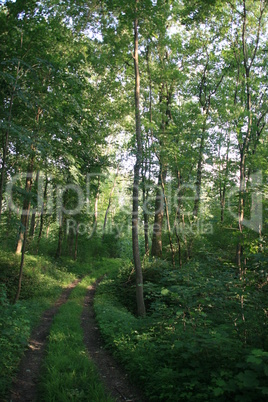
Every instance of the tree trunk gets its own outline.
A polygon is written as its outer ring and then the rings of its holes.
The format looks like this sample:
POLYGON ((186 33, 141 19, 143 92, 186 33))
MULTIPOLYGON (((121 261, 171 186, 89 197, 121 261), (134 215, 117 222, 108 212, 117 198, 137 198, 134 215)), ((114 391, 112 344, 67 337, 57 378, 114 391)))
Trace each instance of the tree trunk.
MULTIPOLYGON (((242 258, 243 229, 244 213, 245 203, 244 196, 246 173, 246 161, 251 141, 252 143, 253 120, 251 91, 251 68, 254 62, 259 44, 259 38, 261 26, 261 21, 263 17, 264 9, 264 1, 260 7, 260 15, 255 47, 252 57, 249 59, 248 53, 247 34, 247 16, 246 1, 243 0, 243 21, 242 34, 243 54, 244 74, 246 93, 247 96, 245 108, 248 116, 247 127, 247 131, 245 136, 243 142, 239 144, 240 152, 240 180, 239 195, 238 218, 239 221, 238 226, 240 234, 237 246, 237 262, 239 269, 240 275, 243 275, 242 258)), ((258 123, 257 125, 257 131, 259 130, 258 123)))
POLYGON ((3 149, 2 166, 1 170, 0 187, 0 219, 1 221, 2 211, 3 196, 4 188, 4 182, 6 166, 6 159, 8 147, 8 141, 9 133, 7 129, 6 132, 4 140, 3 149))
MULTIPOLYGON (((164 165, 164 154, 160 150, 160 155, 158 156, 160 168, 158 180, 158 186, 156 195, 155 206, 155 216, 153 228, 152 246, 151 251, 152 256, 161 257, 162 255, 162 232, 164 211, 164 207, 163 203, 164 197, 163 189, 165 184, 167 172, 166 163, 164 165)), ((170 107, 172 99, 172 85, 169 90, 167 84, 162 83, 161 89, 159 97, 160 108, 161 110, 161 105, 164 99, 166 99, 165 109, 165 113, 162 112, 162 117, 161 128, 163 136, 159 141, 161 148, 164 148, 163 143, 163 137, 165 140, 165 130, 168 125, 169 120, 172 118, 171 115, 170 107), (164 90, 166 87, 166 94, 164 94, 164 90)))
POLYGON ((103 229, 102 238, 104 237, 106 225, 107 223, 107 219, 111 204, 113 192, 114 192, 116 184, 116 180, 119 172, 119 166, 117 166, 117 169, 115 177, 113 184, 113 186, 110 193, 109 198, 108 205, 106 211, 103 225, 103 229))
POLYGON ((206 123, 204 123, 202 131, 201 142, 200 141, 199 153, 197 170, 196 185, 196 194, 194 202, 193 214, 194 215, 192 216, 197 218, 199 212, 200 204, 201 187, 202 183, 202 179, 203 159, 204 147, 205 137, 206 123))
POLYGON ((98 202, 99 198, 100 182, 100 178, 98 175, 98 184, 97 191, 95 199, 94 212, 94 226, 97 227, 98 217, 98 202))
POLYGON ((45 186, 44 191, 42 207, 41 212, 40 221, 40 225, 38 237, 37 248, 37 252, 38 252, 40 241, 41 240, 44 223, 44 215, 46 203, 47 192, 48 186, 48 179, 46 175, 46 177, 45 186))
POLYGON ((63 230, 63 225, 64 221, 63 217, 60 217, 59 227, 58 236, 58 244, 55 256, 55 258, 57 258, 61 257, 62 253, 62 249, 63 235, 64 235, 63 230))
POLYGON ((147 207, 144 206, 147 205, 148 193, 148 189, 147 192, 145 186, 146 174, 147 170, 145 167, 145 171, 142 172, 142 184, 143 204, 143 208, 144 228, 144 239, 145 253, 148 257, 149 253, 149 217, 147 211, 147 207))
POLYGON ((178 187, 177 186, 178 192, 178 203, 177 207, 176 212, 174 223, 175 233, 177 239, 178 249, 178 253, 179 265, 182 266, 181 243, 181 241, 178 229, 177 228, 177 224, 180 224, 181 210, 181 200, 182 198, 180 194, 181 189, 181 185, 182 181, 181 175, 179 171, 177 171, 178 187))
MULTIPOLYGON (((33 237, 36 225, 36 208, 34 207, 32 211, 31 223, 30 226, 29 233, 29 237, 33 237)), ((37 171, 35 183, 37 190, 38 191, 39 172, 40 171, 37 171)))
POLYGON ((26 196, 24 198, 22 215, 21 216, 21 225, 19 234, 19 238, 17 244, 16 250, 16 254, 20 254, 22 250, 22 246, 24 241, 25 235, 27 228, 29 216, 31 202, 30 195, 31 197, 32 179, 33 173, 34 159, 34 155, 32 155, 28 166, 28 170, 26 180, 26 184, 25 188, 26 192, 26 196))
POLYGON ((165 188, 163 179, 161 176, 161 183, 162 189, 165 205, 166 216, 167 222, 169 239, 170 247, 172 255, 172 262, 174 268, 175 266, 175 253, 172 239, 171 232, 170 222, 169 215, 168 202, 167 198, 165 194, 165 188))
MULTIPOLYGON (((22 279, 24 263, 24 260, 26 248, 27 234, 27 230, 28 218, 26 222, 26 227, 23 236, 23 244, 21 258, 19 274, 19 278, 17 290, 16 295, 14 301, 14 305, 18 300, 20 295, 21 289, 22 279)), ((28 217, 29 215, 30 205, 29 203, 28 210, 28 217)))
POLYGON ((146 55, 147 69, 149 80, 149 114, 150 128, 147 133, 146 144, 147 146, 145 150, 145 158, 143 158, 143 167, 145 163, 145 168, 142 175, 143 191, 143 206, 144 228, 144 238, 145 254, 149 257, 149 215, 147 211, 147 202, 149 194, 149 190, 145 188, 146 175, 149 170, 149 180, 150 182, 151 170, 151 159, 149 139, 149 132, 152 139, 153 135, 152 124, 152 83, 150 67, 149 61, 150 55, 150 50, 148 44, 146 55), (149 150, 149 156, 146 155, 149 150), (149 169, 147 168, 149 164, 149 169))
POLYGON ((164 170, 160 164, 160 170, 158 180, 158 184, 155 202, 155 215, 153 229, 152 246, 151 251, 151 255, 157 257, 162 257, 162 231, 164 211, 163 192, 162 187, 165 183, 167 171, 165 167, 164 170))
MULTIPOLYGON (((134 58, 135 80, 135 111, 136 133, 137 152, 136 153, 136 162, 134 168, 133 195, 132 225, 132 242, 134 262, 136 278, 136 292, 137 310, 138 316, 144 316, 146 313, 143 292, 143 277, 139 250, 138 227, 139 186, 139 178, 142 155, 141 132, 140 109, 140 80, 138 58, 138 20, 136 16, 134 23, 134 58)), ((136 14, 137 12, 137 8, 138 0, 135 0, 136 6, 136 14)))
POLYGON ((50 223, 49 221, 47 226, 46 233, 46 238, 48 238, 50 230, 50 223))
POLYGON ((79 222, 76 229, 75 245, 74 255, 74 259, 75 261, 77 260, 78 248, 78 243, 79 227, 79 222))
POLYGON ((27 233, 27 229, 28 225, 30 208, 31 202, 30 197, 32 185, 32 180, 34 160, 34 155, 32 155, 30 161, 28 168, 28 171, 26 179, 26 186, 25 186, 27 194, 25 197, 23 205, 23 209, 21 217, 21 224, 23 228, 24 226, 24 231, 21 230, 20 233, 16 252, 18 255, 21 251, 21 258, 19 274, 19 278, 17 292, 15 297, 14 304, 18 301, 20 295, 22 280, 25 253, 26 249, 27 233))

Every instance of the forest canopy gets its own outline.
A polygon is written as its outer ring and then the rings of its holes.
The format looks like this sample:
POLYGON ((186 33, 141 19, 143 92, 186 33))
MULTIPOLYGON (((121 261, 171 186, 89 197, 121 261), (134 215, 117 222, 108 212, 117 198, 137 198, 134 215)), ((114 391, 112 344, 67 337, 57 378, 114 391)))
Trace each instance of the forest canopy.
MULTIPOLYGON (((0 5, 0 115, 1 137, 0 166, 0 229, 2 260, 13 258, 14 273, 1 273, 2 290, 11 304, 25 298, 23 274, 28 255, 46 256, 59 264, 66 260, 85 262, 93 258, 122 258, 123 270, 114 282, 119 288, 119 300, 134 316, 166 319, 165 326, 175 333, 180 321, 182 334, 192 342, 194 335, 185 329, 189 324, 214 351, 216 342, 224 344, 219 360, 231 355, 231 340, 240 344, 236 356, 251 379, 258 379, 260 398, 268 392, 262 381, 268 371, 258 373, 246 365, 268 356, 255 351, 267 352, 267 307, 266 303, 268 254, 268 148, 267 144, 268 98, 268 4, 266 0, 195 1, 173 0, 35 1, 1 0, 0 5), (201 334, 216 321, 218 330, 213 342, 201 334), (221 287, 226 292, 226 314, 218 292, 221 287), (223 343, 225 329, 227 333, 230 344, 223 343), (224 316, 219 323, 215 308, 224 316), (199 296, 199 307, 193 301, 199 296), (245 356, 241 351, 241 345, 245 346, 245 356)), ((225 398, 228 388, 241 390, 244 377, 231 384, 232 375, 225 367, 220 375, 224 384, 214 380, 214 396, 225 398)), ((164 400, 175 400, 168 389, 157 390, 157 384, 170 375, 161 372, 151 387, 161 394, 164 400)), ((104 317, 99 317, 110 343, 112 339, 104 317)), ((154 339, 153 330, 146 327, 146 337, 154 339)), ((104 283, 99 297, 110 292, 104 283)), ((194 355, 194 347, 189 347, 187 359, 194 355)), ((130 343, 140 345, 132 332, 130 343)), ((203 400, 190 398, 189 392, 182 400, 203 400)), ((178 341, 172 345, 181 351, 178 341)), ((184 368, 170 368, 177 373, 184 368)), ((169 343, 175 340, 168 334, 169 343)))

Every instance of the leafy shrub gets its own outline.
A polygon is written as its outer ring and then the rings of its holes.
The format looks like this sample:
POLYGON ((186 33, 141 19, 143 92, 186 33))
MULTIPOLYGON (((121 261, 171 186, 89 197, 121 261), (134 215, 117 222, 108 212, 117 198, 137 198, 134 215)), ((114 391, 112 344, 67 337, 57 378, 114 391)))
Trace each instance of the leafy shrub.
POLYGON ((12 374, 20 359, 21 354, 27 345, 27 341, 30 334, 30 325, 27 315, 26 308, 19 303, 15 305, 10 305, 6 293, 5 285, 1 285, 0 290, 0 357, 1 355, 0 364, 1 379, 0 382, 0 395, 5 395, 11 383, 12 374))
POLYGON ((249 269, 245 278, 240 280, 235 269, 229 264, 210 266, 204 261, 192 261, 181 269, 173 269, 167 262, 145 261, 144 268, 144 293, 148 316, 142 319, 135 318, 135 277, 132 264, 124 263, 117 276, 103 282, 99 287, 95 301, 95 311, 104 338, 108 346, 129 371, 132 379, 142 384, 148 400, 155 401, 189 401, 193 402, 214 401, 263 401, 267 399, 267 390, 266 383, 268 371, 267 362, 267 318, 265 314, 266 297, 264 284, 258 273, 249 269))

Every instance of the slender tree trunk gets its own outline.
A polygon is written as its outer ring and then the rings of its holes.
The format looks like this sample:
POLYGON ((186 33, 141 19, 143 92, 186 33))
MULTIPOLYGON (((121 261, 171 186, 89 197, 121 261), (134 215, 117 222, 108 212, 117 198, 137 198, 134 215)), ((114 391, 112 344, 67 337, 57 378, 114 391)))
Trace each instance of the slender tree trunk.
POLYGON ((243 150, 241 151, 240 166, 240 174, 239 195, 238 216, 238 226, 240 234, 239 236, 239 240, 237 246, 237 264, 239 268, 240 275, 244 274, 243 273, 242 263, 243 245, 242 247, 243 239, 243 230, 244 212, 245 204, 244 193, 246 185, 245 180, 246 177, 245 172, 245 154, 243 150))
POLYGON ((28 223, 30 208, 31 203, 30 194, 31 196, 32 181, 34 162, 34 156, 33 154, 30 158, 26 180, 26 187, 25 185, 26 195, 23 204, 23 209, 21 217, 21 226, 19 234, 19 238, 17 244, 16 250, 16 254, 20 254, 22 250, 22 246, 23 244, 28 223))
MULTIPOLYGON (((247 15, 246 0, 243 0, 243 21, 242 34, 243 56, 243 61, 245 73, 244 74, 245 85, 247 98, 246 99, 246 110, 248 118, 247 125, 247 131, 242 144, 239 144, 240 150, 240 183, 238 216, 239 220, 238 226, 240 234, 237 249, 237 262, 239 269, 240 275, 243 275, 242 258, 243 227, 245 203, 244 196, 246 173, 246 160, 252 138, 253 124, 251 90, 251 70, 256 56, 259 43, 261 24, 265 7, 265 2, 261 2, 260 7, 260 14, 255 46, 254 51, 250 59, 248 55, 247 32, 247 15)), ((258 129, 258 123, 257 125, 257 131, 258 129)))
POLYGON ((206 118, 205 121, 203 125, 201 138, 199 150, 198 164, 197 168, 196 187, 196 194, 194 202, 193 215, 193 217, 197 217, 199 212, 200 204, 201 187, 202 183, 202 178, 203 160, 204 148, 205 138, 206 122, 206 118))
POLYGON ((181 208, 181 200, 182 198, 180 193, 181 191, 181 184, 182 180, 181 175, 179 171, 177 171, 178 187, 177 186, 178 192, 178 203, 177 207, 176 212, 174 223, 175 233, 177 239, 178 249, 178 253, 179 265, 182 266, 181 243, 180 235, 178 230, 177 225, 180 224, 181 208))
POLYGON ((41 240, 44 223, 44 217, 46 202, 47 193, 48 185, 48 177, 46 176, 45 186, 44 191, 42 207, 41 212, 40 221, 40 225, 38 237, 37 248, 37 252, 38 252, 40 241, 41 240))
POLYGON ((47 226, 46 233, 46 238, 48 238, 50 230, 50 223, 49 221, 47 226))
MULTIPOLYGON (((149 217, 147 211, 147 206, 146 208, 148 196, 148 190, 146 190, 145 186, 147 170, 145 166, 145 171, 142 172, 142 181, 143 209, 144 229, 144 237, 145 253, 148 257, 149 253, 149 217)), ((147 166, 147 161, 146 164, 147 166)))
POLYGON ((32 185, 33 168, 34 162, 34 155, 32 155, 30 161, 28 168, 28 171, 26 179, 26 185, 25 187, 27 194, 25 197, 23 205, 23 209, 21 217, 21 224, 24 230, 20 232, 19 239, 16 252, 18 255, 21 251, 21 258, 17 291, 14 302, 15 304, 18 300, 20 295, 22 280, 25 252, 26 250, 27 232, 29 217, 30 208, 31 202, 30 197, 32 185))
MULTIPOLYGON (((23 245, 22 249, 20 267, 19 274, 19 278, 17 290, 16 295, 14 301, 14 305, 19 299, 21 290, 23 271, 24 263, 26 247, 27 237, 27 230, 28 220, 27 218, 25 230, 23 236, 23 245)), ((28 212, 27 217, 29 217, 30 205, 30 203, 29 202, 28 208, 28 212)))
POLYGON ((59 224, 58 239, 58 243, 56 252, 55 256, 56 258, 60 258, 62 254, 62 245, 64 233, 63 232, 64 219, 61 215, 59 224))
MULTIPOLYGON (((160 151, 160 155, 158 156, 160 168, 159 172, 157 194, 156 192, 155 209, 155 216, 153 228, 152 246, 151 251, 152 256, 161 257, 162 255, 162 232, 164 212, 164 207, 163 203, 164 199, 163 189, 165 184, 166 179, 167 171, 166 163, 163 162, 164 158, 162 153, 160 151)), ((168 90, 168 86, 162 83, 161 89, 159 97, 160 108, 163 101, 166 99, 165 109, 165 113, 162 113, 162 119, 161 126, 163 137, 165 139, 165 130, 169 120, 172 118, 171 115, 170 106, 172 99, 172 86, 168 90), (163 93, 166 87, 166 94, 163 93)), ((160 146, 163 147, 163 143, 160 139, 160 146)))
POLYGON ((2 165, 1 169, 0 188, 0 219, 1 221, 2 212, 3 196, 4 188, 4 184, 6 165, 6 161, 8 146, 8 142, 9 132, 10 131, 6 130, 5 138, 4 139, 3 150, 2 165))
POLYGON ((151 255, 157 257, 162 257, 162 232, 164 212, 163 192, 162 187, 165 183, 167 173, 166 168, 160 167, 160 171, 158 179, 158 184, 155 202, 155 215, 153 229, 152 246, 151 251, 151 255))
MULTIPOLYGON (((29 237, 33 237, 34 236, 34 232, 36 227, 36 209, 37 208, 33 207, 31 221, 29 232, 29 237)), ((39 171, 37 171, 35 183, 37 189, 38 189, 39 173, 39 171)))
POLYGON ((169 216, 168 201, 165 192, 165 188, 163 179, 161 176, 161 183, 162 189, 165 205, 166 216, 167 222, 169 239, 170 247, 172 255, 172 262, 174 268, 175 266, 175 253, 172 239, 170 221, 169 216))
POLYGON ((74 258, 75 262, 77 260, 78 248, 78 243, 79 227, 79 222, 76 229, 75 243, 74 258))
POLYGON ((230 133, 228 136, 227 146, 226 157, 225 163, 221 163, 221 140, 219 143, 218 157, 220 162, 219 173, 219 187, 220 203, 221 219, 221 223, 225 222, 224 221, 225 204, 226 200, 226 188, 229 172, 229 159, 230 139, 230 133))
POLYGON ((110 209, 112 200, 112 196, 116 186, 116 182, 119 171, 119 166, 118 164, 116 174, 114 179, 113 186, 110 193, 109 198, 108 204, 105 215, 103 226, 103 231, 102 238, 104 237, 108 214, 110 209))
MULTIPOLYGON (((137 144, 136 161, 134 168, 133 195, 132 225, 132 242, 134 262, 136 278, 136 292, 137 310, 138 316, 144 316, 146 313, 143 292, 143 278, 140 255, 139 248, 138 227, 139 185, 139 180, 140 168, 142 157, 141 131, 140 110, 140 80, 138 58, 138 20, 136 16, 134 23, 134 58, 135 80, 135 110, 136 132, 136 142, 137 144)), ((136 14, 137 10, 138 0, 135 0, 136 6, 136 14)))
MULTIPOLYGON (((147 133, 145 155, 145 167, 142 178, 143 184, 143 206, 144 228, 144 236, 145 254, 149 257, 149 215, 147 209, 147 202, 149 194, 148 188, 146 191, 145 185, 146 181, 146 177, 148 170, 149 170, 149 180, 150 182, 151 164, 150 166, 151 158, 150 151, 149 136, 149 132, 152 139, 153 135, 152 124, 152 83, 150 67, 149 61, 150 55, 150 49, 148 44, 146 56, 147 69, 149 80, 149 112, 150 116, 149 118, 150 124, 150 128, 147 133), (149 152, 149 156, 147 156, 147 152, 149 152), (149 169, 148 168, 149 163, 149 169)), ((143 161, 143 167, 144 165, 144 159, 143 161)))
POLYGON ((94 212, 94 223, 95 227, 97 227, 98 217, 98 203, 99 199, 100 183, 100 178, 98 175, 98 184, 97 191, 95 199, 94 212))

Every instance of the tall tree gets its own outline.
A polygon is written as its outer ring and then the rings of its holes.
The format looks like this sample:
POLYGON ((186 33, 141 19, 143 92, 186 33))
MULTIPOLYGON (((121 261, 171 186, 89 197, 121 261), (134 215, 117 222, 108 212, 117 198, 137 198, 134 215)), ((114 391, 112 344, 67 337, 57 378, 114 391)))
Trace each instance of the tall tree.
POLYGON ((141 129, 140 110, 140 78, 139 69, 138 52, 139 48, 138 33, 138 0, 135 0, 135 9, 134 32, 134 57, 133 55, 135 74, 135 111, 136 133, 136 142, 137 146, 136 151, 136 160, 134 168, 133 195, 132 224, 132 241, 133 253, 136 277, 136 289, 137 311, 139 316, 144 316, 146 313, 143 292, 143 277, 142 270, 139 247, 138 224, 139 195, 139 180, 142 157, 141 129))

